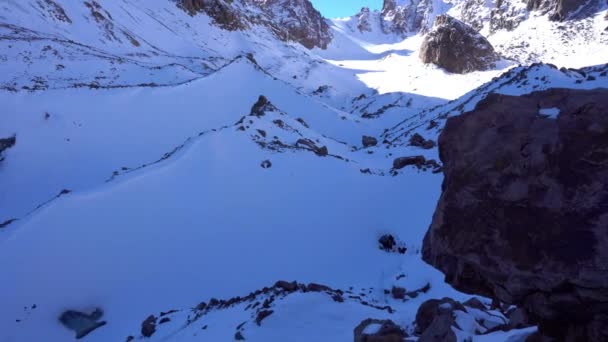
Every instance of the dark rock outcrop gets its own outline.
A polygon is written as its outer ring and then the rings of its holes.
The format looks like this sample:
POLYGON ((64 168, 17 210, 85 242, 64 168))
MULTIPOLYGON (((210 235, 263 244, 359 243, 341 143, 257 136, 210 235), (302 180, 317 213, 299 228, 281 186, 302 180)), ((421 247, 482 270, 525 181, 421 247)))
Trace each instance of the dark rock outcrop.
POLYGON ((364 148, 376 146, 378 144, 378 140, 376 138, 369 136, 365 136, 365 134, 362 138, 362 143, 364 148))
POLYGON ((328 148, 325 146, 318 147, 312 140, 308 139, 300 139, 296 142, 296 146, 302 148, 307 149, 313 152, 317 155, 323 157, 327 156, 329 153, 328 148))
POLYGON ((4 160, 3 153, 6 150, 12 147, 16 144, 16 136, 11 136, 13 137, 5 138, 0 138, 0 162, 4 160))
POLYGON ((72 310, 68 310, 62 313, 58 320, 67 328, 76 332, 76 339, 81 339, 93 331, 107 324, 106 321, 99 321, 103 315, 103 311, 101 309, 97 309, 90 314, 72 310))
POLYGON ((596 0, 527 0, 526 2, 528 10, 532 10, 539 11, 544 14, 549 14, 551 20, 562 21, 567 19, 580 10, 582 15, 589 15, 588 10, 594 8, 598 5, 596 0))
POLYGON ((142 322, 141 327, 141 332, 142 336, 147 337, 151 337, 156 331, 156 329, 157 317, 153 315, 150 315, 142 322))
POLYGON ((485 70, 494 67, 498 57, 492 46, 488 40, 468 25, 458 20, 447 15, 442 15, 437 17, 431 31, 426 34, 420 50, 420 57, 423 63, 431 63, 436 65, 451 73, 466 73, 481 70, 485 70))
POLYGON ((366 319, 357 326, 354 331, 354 342, 401 342, 408 336, 403 329, 390 320, 366 319), (371 326, 376 326, 376 329, 368 328, 371 326), (374 330, 376 331, 369 331, 374 330))
POLYGON ((408 166, 414 166, 419 169, 425 170, 427 168, 432 168, 437 169, 441 167, 434 159, 428 160, 423 156, 411 156, 409 157, 402 157, 396 158, 393 162, 393 169, 395 170, 402 169, 408 166))
POLYGON ((314 7, 309 0, 266 0, 263 4, 263 8, 272 19, 272 27, 278 30, 280 38, 286 41, 295 41, 310 49, 317 47, 325 50, 332 39, 330 28, 325 19, 314 7))
POLYGON ((411 146, 420 147, 424 149, 430 149, 436 146, 436 143, 432 140, 428 140, 423 137, 420 134, 416 133, 410 137, 409 143, 411 146))
POLYGON ((227 30, 232 31, 245 29, 247 26, 242 14, 236 8, 232 6, 232 1, 226 0, 180 0, 179 5, 191 15, 195 15, 200 12, 206 13, 210 17, 211 17, 215 24, 221 28, 227 30))
POLYGON ((446 274, 446 281, 459 290, 491 297, 505 303, 521 306, 539 326, 540 334, 565 341, 608 341, 608 235, 608 90, 549 89, 517 97, 492 93, 472 111, 449 119, 439 139, 440 156, 444 164, 445 177, 439 202, 423 245, 423 259, 446 274), (553 116, 541 115, 548 107, 553 116))

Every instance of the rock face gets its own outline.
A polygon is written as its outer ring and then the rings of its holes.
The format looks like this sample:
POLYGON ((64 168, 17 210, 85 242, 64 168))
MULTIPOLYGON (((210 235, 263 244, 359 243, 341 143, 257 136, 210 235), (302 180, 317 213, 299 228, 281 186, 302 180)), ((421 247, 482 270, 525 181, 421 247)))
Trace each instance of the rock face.
POLYGON ((429 29, 434 19, 433 13, 435 7, 439 6, 438 1, 428 0, 384 0, 381 12, 381 27, 385 33, 392 33, 400 35, 405 35, 408 33, 416 33, 420 31, 425 31, 429 29))
POLYGON ((325 50, 332 39, 330 28, 325 19, 313 6, 309 0, 255 0, 268 14, 271 19, 270 26, 277 30, 279 36, 282 40, 298 42, 309 49, 317 47, 325 50))
POLYGON ((231 5, 232 1, 220 0, 181 0, 181 6, 191 15, 195 15, 200 12, 203 12, 210 16, 216 24, 223 29, 232 31, 246 28, 246 25, 241 15, 241 13, 231 5))
POLYGON ((192 15, 202 12, 211 17, 216 25, 229 31, 243 30, 255 25, 267 26, 281 41, 295 41, 310 49, 317 47, 325 50, 332 39, 330 28, 325 19, 313 6, 309 0, 179 0, 178 5, 192 15))
POLYGON ((439 139, 439 146, 445 177, 439 202, 423 245, 423 259, 446 274, 446 281, 461 291, 480 294, 523 307, 534 321, 539 322, 540 334, 564 341, 608 341, 608 205, 608 90, 549 89, 517 97, 492 93, 472 111, 449 119, 439 139))
POLYGON ((540 11, 543 13, 548 13, 551 20, 562 21, 567 19, 580 9, 583 12, 597 5, 597 1, 593 0, 526 0, 528 10, 533 10, 540 11))
POLYGON ((466 73, 479 70, 485 70, 494 67, 498 57, 489 41, 472 28, 464 23, 447 15, 440 15, 436 20, 431 31, 425 37, 420 50, 420 57, 423 63, 432 63, 452 73, 466 73))
POLYGON ((372 31, 371 22, 371 15, 370 8, 368 7, 363 7, 360 12, 356 15, 358 24, 357 25, 358 30, 361 32, 370 32, 372 31))

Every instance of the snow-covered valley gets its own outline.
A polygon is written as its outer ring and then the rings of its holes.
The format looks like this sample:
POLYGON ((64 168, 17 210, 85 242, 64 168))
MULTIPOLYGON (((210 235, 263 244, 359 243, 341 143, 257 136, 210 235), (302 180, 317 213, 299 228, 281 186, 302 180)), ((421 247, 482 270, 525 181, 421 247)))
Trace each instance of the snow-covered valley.
MULTIPOLYGON (((449 297, 462 303, 474 296, 456 291, 444 281, 444 275, 421 259, 422 244, 443 187, 437 141, 447 119, 471 110, 490 94, 521 95, 553 88, 587 89, 608 88, 608 41, 605 3, 591 17, 567 23, 550 21, 546 14, 534 13, 513 31, 484 32, 500 56, 493 68, 456 75, 418 58, 425 32, 387 33, 372 24, 370 32, 356 30, 357 17, 327 20, 332 39, 328 46, 308 48, 281 35, 253 0, 224 5, 258 19, 242 18, 247 30, 225 30, 206 13, 192 15, 169 0, 71 1, 0 1, 0 238, 0 341, 72 341, 75 334, 58 320, 67 309, 88 314, 99 308, 106 324, 84 336, 85 341, 231 341, 241 338, 252 341, 352 341, 354 328, 366 318, 390 319, 416 340, 416 312, 424 301, 449 297), (378 240, 390 234, 401 249, 385 250, 378 240), (152 334, 146 336, 144 319, 155 314, 152 334), (574 36, 561 43, 563 30, 574 36)), ((537 328, 491 329, 510 321, 488 298, 478 297, 485 304, 456 315, 458 341, 522 341, 537 328)), ((446 1, 439 14, 461 8, 446 1)))

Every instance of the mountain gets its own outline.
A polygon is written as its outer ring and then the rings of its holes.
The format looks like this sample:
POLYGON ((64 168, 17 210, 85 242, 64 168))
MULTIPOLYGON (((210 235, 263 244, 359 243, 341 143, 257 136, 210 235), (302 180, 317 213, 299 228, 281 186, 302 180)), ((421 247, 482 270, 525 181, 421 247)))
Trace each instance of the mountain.
MULTIPOLYGON (((326 19, 306 0, 24 0, 0 2, 0 278, 0 341, 138 341, 236 341, 340 341, 407 338, 494 341, 521 340, 537 331, 535 320, 526 316, 542 306, 528 307, 444 280, 444 264, 432 266, 423 261, 424 240, 443 192, 442 185, 452 166, 440 151, 446 147, 441 136, 452 120, 505 97, 521 99, 557 89, 605 91, 608 87, 606 4, 592 1, 576 8, 569 2, 540 3, 457 1, 385 1, 382 11, 365 9, 350 18, 326 19), (490 63, 462 74, 449 72, 443 63, 425 63, 420 57, 423 45, 447 25, 477 42, 488 42, 494 49, 490 63)), ((435 55, 455 50, 447 42, 451 34, 441 34, 435 55)), ((457 46, 467 52, 471 45, 457 46)))

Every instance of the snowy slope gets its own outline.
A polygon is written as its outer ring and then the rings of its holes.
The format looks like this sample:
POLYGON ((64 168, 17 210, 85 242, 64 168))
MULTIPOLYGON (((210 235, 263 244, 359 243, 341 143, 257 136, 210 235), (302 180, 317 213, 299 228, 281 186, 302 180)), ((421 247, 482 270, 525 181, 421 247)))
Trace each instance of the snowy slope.
MULTIPOLYGON (((281 41, 268 27, 253 26, 241 31, 222 31, 205 14, 191 16, 166 0, 104 0, 88 6, 80 1, 12 0, 0 4, 0 139, 15 135, 17 144, 2 152, 0 166, 0 303, 0 341, 73 341, 74 333, 57 322, 63 310, 90 312, 100 307, 108 324, 86 336, 86 341, 125 341, 129 335, 140 341, 142 321, 151 314, 168 319, 149 340, 168 341, 232 341, 238 331, 250 341, 351 341, 354 327, 366 318, 390 318, 411 333, 417 308, 426 300, 448 296, 460 301, 470 298, 446 286, 440 273, 421 261, 419 250, 440 192, 442 177, 435 166, 393 168, 395 158, 417 156, 438 161, 436 146, 428 149, 410 144, 415 133, 434 143, 447 117, 467 111, 491 92, 517 95, 552 87, 585 88, 608 87, 605 35, 600 29, 605 11, 572 25, 587 25, 585 30, 571 30, 565 49, 560 46, 561 29, 542 15, 531 17, 512 31, 494 33, 488 37, 505 58, 496 70, 454 76, 417 60, 421 34, 411 33, 406 38, 383 32, 379 21, 367 32, 359 32, 352 18, 331 21, 333 39, 327 49, 308 49, 292 41, 281 41), (379 250, 378 237, 392 233, 407 250, 403 255, 379 250), (280 280, 322 284, 330 288, 286 291, 272 284, 280 280), (562 69, 549 65, 516 66, 538 60, 568 67, 598 64, 582 70, 562 69), (412 293, 403 300, 394 300, 389 290, 398 285, 412 293), (377 138, 378 146, 363 148, 363 135, 377 138), (273 314, 256 324, 263 302, 273 314), (513 47, 523 40, 530 43, 519 51, 513 47), (196 309, 203 300, 208 306, 196 309)), ((474 330, 487 331, 478 322, 503 323, 502 313, 472 312, 459 318, 459 340, 490 341, 516 340, 533 332, 534 328, 476 336, 474 330)))

